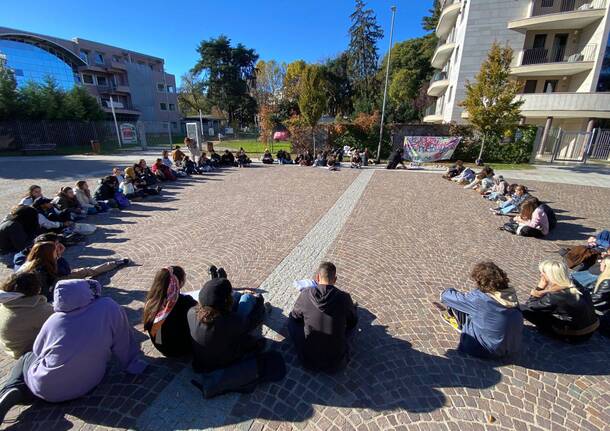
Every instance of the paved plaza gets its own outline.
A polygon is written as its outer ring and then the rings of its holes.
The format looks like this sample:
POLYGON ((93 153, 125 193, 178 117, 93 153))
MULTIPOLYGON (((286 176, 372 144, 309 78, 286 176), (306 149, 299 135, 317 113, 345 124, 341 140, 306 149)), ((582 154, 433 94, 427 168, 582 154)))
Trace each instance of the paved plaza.
MULTIPOLYGON (((124 306, 150 364, 144 375, 134 377, 118 372, 113 366, 102 384, 83 399, 56 405, 41 403, 11 411, 2 429, 46 430, 119 428, 145 430, 200 429, 215 427, 245 430, 281 429, 344 430, 410 429, 414 430, 603 430, 610 424, 610 340, 597 335, 584 345, 566 345, 543 337, 527 325, 523 353, 516 364, 482 361, 455 352, 459 334, 441 321, 434 304, 445 287, 472 288, 467 276, 473 264, 483 259, 492 259, 505 269, 523 302, 538 280, 537 265, 543 258, 556 257, 560 246, 579 244, 594 232, 610 226, 610 175, 606 187, 527 180, 534 193, 557 210, 559 224, 546 240, 516 237, 496 229, 506 220, 488 212, 489 203, 475 193, 440 179, 440 175, 375 169, 330 171, 323 169, 254 164, 252 168, 232 169, 182 180, 168 186, 161 197, 138 202, 125 211, 90 218, 100 229, 83 245, 69 248, 66 255, 74 267, 97 264, 115 256, 129 257, 137 264, 102 277, 106 294, 124 306), (162 358, 142 332, 141 315, 146 292, 157 269, 170 265, 183 265, 187 274, 186 290, 197 290, 205 282, 209 264, 224 265, 235 287, 260 287, 273 306, 264 330, 272 349, 282 352, 289 366, 285 380, 257 388, 253 394, 224 396, 206 401, 190 382, 194 377, 187 359, 179 361, 162 358), (302 370, 286 337, 285 318, 297 296, 292 280, 312 276, 319 261, 332 260, 338 267, 338 287, 347 290, 359 305, 359 324, 351 343, 351 362, 345 371, 332 376, 302 370)), ((127 166, 140 155, 89 158, 7 159, 0 173, 0 208, 5 214, 31 183, 39 183, 48 196, 61 186, 85 177, 92 182, 116 165, 127 166)), ((13 360, 2 354, 0 366, 5 376, 13 360)))

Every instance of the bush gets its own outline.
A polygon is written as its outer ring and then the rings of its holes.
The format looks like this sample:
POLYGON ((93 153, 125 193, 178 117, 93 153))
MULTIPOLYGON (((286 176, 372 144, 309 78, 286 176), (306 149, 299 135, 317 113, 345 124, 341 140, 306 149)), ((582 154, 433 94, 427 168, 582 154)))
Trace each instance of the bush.
MULTIPOLYGON (((533 126, 521 126, 515 131, 515 136, 508 142, 503 142, 499 139, 486 143, 483 155, 483 161, 491 163, 510 163, 514 164, 527 163, 530 159, 537 131, 537 128, 533 126)), ((474 162, 478 156, 480 149, 481 141, 477 138, 473 137, 472 130, 469 126, 460 126, 454 125, 450 130, 451 136, 463 136, 462 141, 454 153, 452 160, 462 160, 468 162, 474 162)))

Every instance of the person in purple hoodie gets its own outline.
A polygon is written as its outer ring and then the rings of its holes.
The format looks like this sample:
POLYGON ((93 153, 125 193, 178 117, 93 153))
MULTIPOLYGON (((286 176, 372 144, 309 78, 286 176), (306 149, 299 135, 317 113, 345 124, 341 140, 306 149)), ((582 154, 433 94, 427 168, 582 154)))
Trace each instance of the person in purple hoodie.
POLYGON ((63 280, 58 282, 54 290, 53 313, 44 324, 34 343, 33 351, 25 354, 17 361, 0 393, 0 424, 7 413, 14 405, 33 402, 37 397, 49 402, 61 402, 81 397, 96 387, 104 377, 109 360, 114 354, 124 371, 133 374, 140 374, 147 367, 134 336, 134 332, 123 309, 114 300, 101 296, 101 285, 96 280, 63 280))

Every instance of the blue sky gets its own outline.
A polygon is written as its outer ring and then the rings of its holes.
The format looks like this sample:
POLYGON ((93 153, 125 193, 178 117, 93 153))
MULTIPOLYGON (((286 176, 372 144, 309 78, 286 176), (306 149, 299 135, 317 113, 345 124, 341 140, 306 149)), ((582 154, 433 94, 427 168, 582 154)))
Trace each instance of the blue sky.
MULTIPOLYGON (((240 42, 256 50, 263 60, 275 59, 288 62, 298 59, 314 62, 331 57, 345 49, 348 43, 349 14, 353 11, 354 0, 213 0, 187 0, 162 2, 155 0, 128 0, 91 3, 81 0, 29 0, 22 2, 11 0, 3 2, 0 25, 69 39, 79 37, 121 47, 164 58, 167 70, 178 77, 194 65, 197 57, 196 48, 200 41, 224 33, 236 43, 240 42)), ((421 22, 433 0, 367 0, 368 6, 375 10, 379 22, 386 33, 386 39, 380 42, 380 52, 384 54, 389 46, 390 6, 395 3, 398 8, 396 19, 394 40, 399 41, 422 35, 421 22)))

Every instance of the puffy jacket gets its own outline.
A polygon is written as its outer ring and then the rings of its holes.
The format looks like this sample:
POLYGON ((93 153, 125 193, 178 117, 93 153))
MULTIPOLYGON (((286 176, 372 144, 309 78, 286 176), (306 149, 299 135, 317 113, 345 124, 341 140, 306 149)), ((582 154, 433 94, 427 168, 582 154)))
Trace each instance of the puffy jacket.
POLYGON ((606 334, 610 334, 610 279, 605 279, 594 289, 591 295, 596 314, 597 314, 600 321, 600 331, 606 334))

